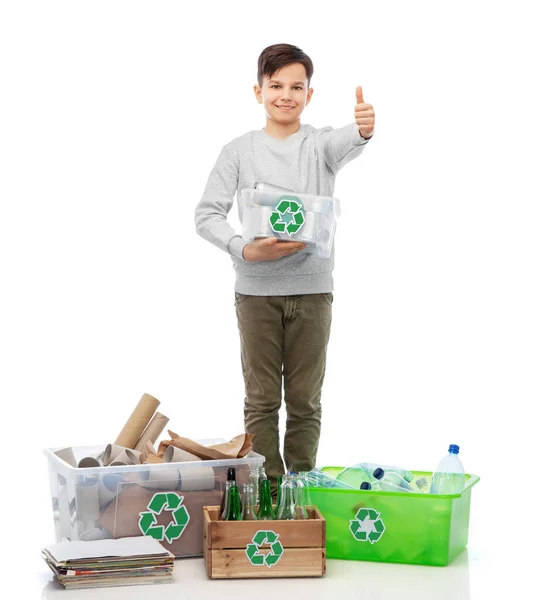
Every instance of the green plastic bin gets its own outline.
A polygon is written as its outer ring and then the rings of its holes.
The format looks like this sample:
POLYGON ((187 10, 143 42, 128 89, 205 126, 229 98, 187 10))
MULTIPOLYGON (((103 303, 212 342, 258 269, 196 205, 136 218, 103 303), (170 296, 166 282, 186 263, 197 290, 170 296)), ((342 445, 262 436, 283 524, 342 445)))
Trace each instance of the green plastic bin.
MULTIPOLYGON (((326 520, 326 546, 328 558, 445 566, 449 564, 467 545, 472 487, 480 480, 479 476, 467 474, 463 493, 451 495, 437 495, 422 493, 348 490, 329 488, 310 488, 311 501, 318 508, 326 520)), ((431 483, 432 472, 413 471, 415 478, 424 477, 431 483)), ((323 471, 335 477, 343 467, 324 467, 323 471)))

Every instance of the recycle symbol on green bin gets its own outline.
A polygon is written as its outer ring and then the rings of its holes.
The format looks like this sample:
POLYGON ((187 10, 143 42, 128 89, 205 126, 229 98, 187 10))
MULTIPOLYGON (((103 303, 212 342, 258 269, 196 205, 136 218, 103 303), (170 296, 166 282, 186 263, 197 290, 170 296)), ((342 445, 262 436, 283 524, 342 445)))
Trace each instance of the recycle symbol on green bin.
POLYGON ((265 564, 269 568, 276 564, 280 559, 284 551, 282 544, 278 541, 279 535, 273 531, 258 530, 254 536, 251 543, 246 546, 246 554, 251 564, 255 566, 261 566, 265 564), (266 555, 260 552, 260 547, 264 544, 270 545, 270 551, 266 555))
POLYGON ((290 235, 297 233, 304 224, 305 220, 304 212, 302 204, 298 197, 285 195, 281 196, 278 203, 270 215, 269 220, 272 228, 275 232, 282 233, 286 232, 290 235))
POLYGON ((368 541, 373 544, 379 541, 385 531, 385 527, 379 513, 374 508, 360 508, 358 511, 354 520, 350 520, 350 530, 352 534, 357 541, 368 541))
POLYGON ((140 517, 138 525, 141 532, 159 541, 167 540, 170 544, 182 535, 190 519, 189 513, 183 503, 184 497, 172 492, 157 492, 151 499, 147 507, 148 511, 139 513, 140 517), (157 524, 157 516, 161 514, 164 510, 171 513, 172 520, 165 526, 157 524))

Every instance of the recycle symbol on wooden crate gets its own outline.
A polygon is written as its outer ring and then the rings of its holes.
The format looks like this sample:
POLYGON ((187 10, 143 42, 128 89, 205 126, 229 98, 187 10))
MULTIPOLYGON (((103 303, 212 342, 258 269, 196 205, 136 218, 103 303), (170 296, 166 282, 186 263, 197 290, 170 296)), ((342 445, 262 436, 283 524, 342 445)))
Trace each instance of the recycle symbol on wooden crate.
POLYGON ((170 544, 182 535, 190 519, 189 513, 183 503, 184 497, 172 492, 157 492, 151 499, 147 507, 148 511, 139 513, 140 518, 138 524, 141 532, 159 541, 167 540, 170 544), (166 526, 157 524, 157 516, 161 514, 164 510, 171 513, 172 520, 166 526))
POLYGON ((373 508, 360 508, 358 511, 354 520, 350 520, 350 530, 352 534, 357 541, 369 541, 372 545, 380 540, 385 530, 385 527, 379 513, 373 508))
POLYGON ((255 566, 260 566, 265 565, 269 568, 276 564, 280 559, 284 551, 282 544, 278 541, 279 535, 273 531, 258 530, 255 534, 251 542, 246 545, 246 554, 251 564, 255 566), (265 554, 260 551, 262 544, 270 545, 270 552, 265 554))
POLYGON ((270 215, 269 220, 272 228, 275 232, 282 233, 286 232, 291 236, 298 232, 305 223, 305 218, 303 206, 299 198, 295 196, 284 195, 286 196, 281 196, 276 206, 270 215))

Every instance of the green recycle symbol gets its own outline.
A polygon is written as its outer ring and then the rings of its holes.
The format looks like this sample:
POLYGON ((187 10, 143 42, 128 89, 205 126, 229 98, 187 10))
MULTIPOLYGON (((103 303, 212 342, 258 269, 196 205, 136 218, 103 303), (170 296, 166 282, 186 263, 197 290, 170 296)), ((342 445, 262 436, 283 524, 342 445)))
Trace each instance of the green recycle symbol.
POLYGON ((165 537, 170 544, 181 536, 191 517, 183 503, 184 497, 174 493, 157 492, 152 498, 147 507, 149 511, 139 513, 140 517, 138 525, 142 533, 162 542, 165 537), (162 525, 157 524, 157 515, 161 514, 164 509, 172 513, 172 519, 166 527, 162 525))
POLYGON ((372 544, 380 540, 385 530, 385 527, 380 515, 375 509, 369 508, 360 508, 357 513, 355 519, 350 521, 350 531, 357 541, 368 541, 372 544))
POLYGON ((278 541, 279 535, 272 531, 258 530, 254 536, 251 543, 248 544, 246 548, 246 554, 251 564, 257 566, 261 566, 265 564, 269 568, 277 563, 280 559, 284 550, 282 544, 278 541), (263 553, 259 552, 259 547, 264 544, 270 544, 270 552, 265 556, 263 553))
POLYGON ((282 233, 286 232, 290 235, 297 233, 303 225, 305 221, 304 213, 302 204, 299 198, 295 196, 289 196, 285 195, 280 197, 278 204, 272 212, 269 219, 272 228, 275 232, 282 233))

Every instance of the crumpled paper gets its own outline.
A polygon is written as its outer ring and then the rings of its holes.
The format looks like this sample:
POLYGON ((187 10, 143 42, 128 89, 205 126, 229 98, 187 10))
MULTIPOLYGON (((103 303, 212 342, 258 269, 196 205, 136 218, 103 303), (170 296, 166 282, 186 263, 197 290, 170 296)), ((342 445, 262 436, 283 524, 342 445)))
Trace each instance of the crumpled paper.
POLYGON ((204 446, 190 439, 181 436, 170 430, 167 431, 172 439, 160 441, 157 454, 162 457, 167 447, 172 445, 196 456, 204 460, 215 460, 237 458, 241 458, 247 455, 252 449, 252 440, 255 434, 245 433, 241 434, 233 438, 228 442, 210 446, 204 446))

